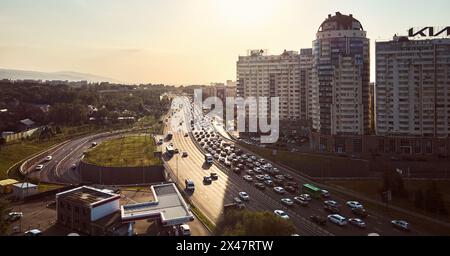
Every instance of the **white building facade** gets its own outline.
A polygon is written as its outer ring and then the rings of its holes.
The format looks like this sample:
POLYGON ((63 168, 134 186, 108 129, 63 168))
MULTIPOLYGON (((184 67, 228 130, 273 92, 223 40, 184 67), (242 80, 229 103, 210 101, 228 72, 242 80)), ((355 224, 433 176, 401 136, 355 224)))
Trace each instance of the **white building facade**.
POLYGON ((392 41, 376 43, 376 131, 377 135, 395 136, 448 137, 450 130, 450 39, 440 39, 410 40, 405 37, 395 37, 392 41))

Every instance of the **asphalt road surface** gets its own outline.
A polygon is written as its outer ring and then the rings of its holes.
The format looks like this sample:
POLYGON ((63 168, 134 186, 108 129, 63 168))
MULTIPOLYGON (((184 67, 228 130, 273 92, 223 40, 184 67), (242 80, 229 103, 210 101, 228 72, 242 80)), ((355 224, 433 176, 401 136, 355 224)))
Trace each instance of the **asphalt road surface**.
MULTIPOLYGON (((329 234, 338 235, 350 235, 365 236, 371 233, 377 233, 381 235, 401 236, 410 235, 426 235, 412 228, 412 232, 403 232, 392 227, 389 216, 382 216, 371 213, 364 219, 368 228, 362 229, 349 224, 345 227, 339 227, 329 221, 323 229, 308 220, 311 215, 318 215, 326 218, 330 213, 323 209, 323 200, 313 199, 308 208, 297 205, 289 207, 284 205, 280 202, 281 198, 292 198, 299 195, 288 194, 279 195, 269 188, 264 191, 257 190, 253 183, 244 181, 242 175, 238 175, 233 172, 214 164, 210 167, 204 166, 204 153, 200 151, 194 141, 186 134, 192 113, 199 113, 199 109, 193 111, 188 98, 182 100, 173 104, 172 114, 165 132, 171 131, 173 135, 172 144, 180 150, 180 154, 176 154, 167 161, 178 177, 183 188, 185 179, 192 179, 197 187, 191 198, 199 209, 211 220, 217 221, 223 211, 223 205, 232 202, 233 198, 238 196, 239 191, 244 191, 248 193, 251 199, 246 205, 249 210, 263 210, 272 211, 278 209, 286 211, 297 226, 297 230, 300 235, 325 235, 329 234), (203 176, 209 176, 211 171, 218 173, 219 179, 210 185, 203 185, 203 176), (189 157, 183 158, 181 152, 187 152, 189 157)), ((354 198, 341 198, 333 195, 329 198, 341 204, 341 215, 348 218, 357 218, 351 212, 350 208, 344 204, 354 198)), ((302 184, 309 182, 302 177, 273 163, 271 164, 276 167, 283 173, 291 174, 297 183, 302 184)))

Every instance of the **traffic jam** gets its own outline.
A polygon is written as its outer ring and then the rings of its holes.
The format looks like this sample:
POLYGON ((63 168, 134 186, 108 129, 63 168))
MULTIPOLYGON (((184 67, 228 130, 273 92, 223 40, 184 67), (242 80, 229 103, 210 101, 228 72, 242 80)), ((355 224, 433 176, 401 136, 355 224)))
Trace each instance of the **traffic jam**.
MULTIPOLYGON (((239 146, 235 142, 225 138, 218 133, 212 124, 214 119, 207 115, 203 116, 202 110, 195 108, 192 103, 187 112, 186 120, 190 125, 192 137, 205 156, 205 164, 210 165, 215 164, 221 169, 228 173, 240 176, 245 182, 266 194, 271 193, 275 194, 281 205, 280 209, 274 209, 273 213, 283 219, 290 219, 289 213, 284 208, 297 212, 301 212, 303 208, 308 208, 312 204, 323 208, 329 214, 313 214, 307 217, 309 221, 321 227, 326 227, 327 222, 342 227, 351 226, 360 230, 365 230, 368 226, 365 220, 369 215, 363 204, 357 201, 347 201, 342 204, 332 199, 330 192, 312 184, 302 184, 292 175, 285 170, 281 170, 265 159, 257 156, 239 146), (344 216, 344 208, 348 208, 345 212, 350 212, 352 216, 344 216), (195 115, 200 122, 194 123, 193 115, 195 115)), ((241 191, 234 197, 233 202, 224 206, 239 209, 245 209, 245 205, 250 202, 251 196, 247 191, 241 191)), ((403 220, 391 220, 390 224, 396 231, 410 231, 410 224, 403 220)), ((203 177, 203 184, 208 185, 218 178, 217 173, 211 173, 203 177)), ((367 235, 380 235, 372 232, 367 235)), ((189 133, 185 133, 186 138, 189 133)), ((187 152, 183 153, 187 156, 187 152)))

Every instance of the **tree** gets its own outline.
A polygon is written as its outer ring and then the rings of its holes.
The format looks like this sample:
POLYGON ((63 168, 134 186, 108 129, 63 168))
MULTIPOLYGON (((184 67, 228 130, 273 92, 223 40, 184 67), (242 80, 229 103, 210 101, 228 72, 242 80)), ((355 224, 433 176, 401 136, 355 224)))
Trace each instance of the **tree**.
POLYGON ((0 202, 0 236, 8 234, 7 233, 7 231, 9 227, 9 223, 7 219, 3 216, 6 216, 9 210, 10 205, 9 201, 8 201, 1 199, 0 202))
POLYGON ((390 190, 392 194, 393 197, 407 197, 407 192, 404 186, 404 184, 403 180, 401 176, 397 171, 393 170, 388 170, 383 173, 383 187, 381 192, 384 192, 390 190))
POLYGON ((295 234, 295 227, 292 221, 282 219, 270 212, 252 212, 245 210, 241 211, 237 210, 230 210, 225 213, 223 218, 216 227, 215 233, 218 235, 235 236, 285 236, 295 234))
POLYGON ((420 209, 424 209, 425 204, 425 200, 424 196, 423 191, 419 189, 415 193, 414 199, 414 203, 415 207, 420 209))
POLYGON ((1 152, 1 148, 5 145, 6 145, 6 139, 2 137, 0 137, 0 150, 1 152))

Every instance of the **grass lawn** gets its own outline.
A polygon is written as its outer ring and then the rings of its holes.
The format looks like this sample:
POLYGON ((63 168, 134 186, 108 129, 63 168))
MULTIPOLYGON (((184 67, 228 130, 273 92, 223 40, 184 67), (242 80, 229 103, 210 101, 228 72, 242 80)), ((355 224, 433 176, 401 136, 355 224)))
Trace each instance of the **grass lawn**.
POLYGON ((154 151, 156 150, 156 146, 152 137, 146 134, 147 135, 138 135, 126 136, 121 138, 104 141, 92 150, 87 152, 84 160, 88 163, 103 166, 126 167, 131 167, 148 166, 161 164, 161 160, 153 155, 154 151))

